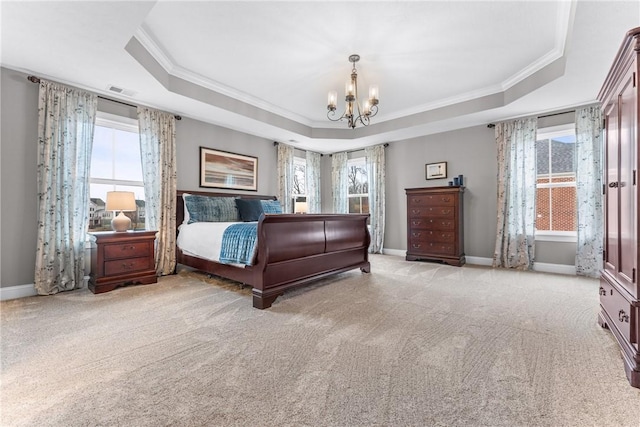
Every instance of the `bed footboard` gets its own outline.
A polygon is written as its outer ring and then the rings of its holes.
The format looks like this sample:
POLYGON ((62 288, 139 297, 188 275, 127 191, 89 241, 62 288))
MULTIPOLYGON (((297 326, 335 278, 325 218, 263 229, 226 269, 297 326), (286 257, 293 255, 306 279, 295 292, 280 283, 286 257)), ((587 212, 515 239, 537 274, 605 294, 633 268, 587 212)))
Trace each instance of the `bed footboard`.
POLYGON ((368 214, 311 214, 307 215, 295 214, 286 215, 266 215, 258 224, 258 263, 251 268, 261 271, 258 282, 253 284, 253 306, 261 309, 270 307, 274 300, 287 289, 303 285, 327 276, 357 268, 365 272, 370 272, 370 264, 368 258, 368 249, 370 238, 367 226, 368 214))

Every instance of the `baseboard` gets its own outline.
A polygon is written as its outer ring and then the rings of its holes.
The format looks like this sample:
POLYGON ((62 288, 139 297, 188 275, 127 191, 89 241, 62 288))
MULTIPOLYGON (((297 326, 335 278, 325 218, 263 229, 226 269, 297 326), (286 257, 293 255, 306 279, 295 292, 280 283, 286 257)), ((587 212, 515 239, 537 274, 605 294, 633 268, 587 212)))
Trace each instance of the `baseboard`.
POLYGON ((473 256, 467 256, 465 255, 466 262, 469 264, 475 265, 488 266, 492 266, 493 261, 492 258, 479 257, 473 256))
POLYGON ((534 262, 533 269, 535 271, 551 273, 571 275, 576 275, 576 269, 574 265, 570 265, 556 264, 546 263, 534 262))
MULTIPOLYGON (((559 274, 576 275, 576 270, 574 265, 570 265, 546 263, 534 262, 533 270, 535 271, 559 274)), ((492 266, 493 260, 492 258, 469 256, 465 256, 466 264, 486 266, 492 266)), ((406 256, 406 250, 384 248, 383 252, 385 255, 406 256)))
MULTIPOLYGON (((5 287, 0 287, 0 301, 8 300, 26 297, 34 296, 38 295, 36 290, 34 284, 26 284, 24 285, 20 285, 5 287)), ((84 288, 87 288, 88 284, 89 276, 84 276, 84 288)))
POLYGON ((405 257, 406 255, 406 250, 392 249, 383 248, 383 251, 382 251, 384 255, 389 255, 405 257))
POLYGON ((8 300, 26 297, 38 295, 33 284, 26 284, 24 285, 20 285, 5 287, 0 287, 0 301, 8 300))

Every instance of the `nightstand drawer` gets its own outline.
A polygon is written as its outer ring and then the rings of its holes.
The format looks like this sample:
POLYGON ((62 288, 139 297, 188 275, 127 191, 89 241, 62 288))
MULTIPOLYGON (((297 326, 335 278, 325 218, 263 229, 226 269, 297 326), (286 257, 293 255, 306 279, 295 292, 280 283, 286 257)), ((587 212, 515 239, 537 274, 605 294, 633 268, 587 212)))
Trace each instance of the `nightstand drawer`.
POLYGON ((141 257, 137 258, 132 258, 110 261, 105 262, 104 266, 105 270, 105 275, 108 276, 130 273, 152 269, 155 267, 151 264, 152 258, 148 257, 141 257))
POLYGON ((151 242, 147 241, 143 241, 139 242, 132 242, 113 244, 105 245, 104 250, 104 256, 105 260, 140 257, 149 255, 151 248, 151 242))

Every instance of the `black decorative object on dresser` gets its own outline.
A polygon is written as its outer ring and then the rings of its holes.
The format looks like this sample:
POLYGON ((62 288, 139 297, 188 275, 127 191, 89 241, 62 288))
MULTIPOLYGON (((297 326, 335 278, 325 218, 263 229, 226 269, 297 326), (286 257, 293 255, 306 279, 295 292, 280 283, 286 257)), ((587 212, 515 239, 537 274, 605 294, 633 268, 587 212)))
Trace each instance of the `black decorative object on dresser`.
POLYGON ((101 293, 110 291, 119 286, 138 283, 143 284, 157 283, 157 275, 155 269, 155 254, 154 250, 156 231, 129 231, 127 232, 98 232, 90 233, 96 240, 91 249, 91 273, 88 287, 94 293, 101 293))
POLYGON ((418 260, 439 261, 455 266, 462 266, 465 262, 463 228, 463 186, 447 186, 443 187, 435 187, 406 189, 407 201, 407 248, 406 259, 410 261, 418 260))
POLYGON ((604 211, 605 215, 603 266, 600 281, 600 303, 601 309, 598 319, 601 326, 610 329, 620 347, 626 375, 631 385, 640 388, 640 309, 638 275, 639 252, 638 247, 639 229, 637 209, 639 198, 637 179, 637 172, 640 150, 638 125, 640 110, 638 91, 638 80, 640 73, 640 27, 628 31, 598 96, 601 103, 604 120, 604 150, 605 158, 603 190, 605 195, 604 211))

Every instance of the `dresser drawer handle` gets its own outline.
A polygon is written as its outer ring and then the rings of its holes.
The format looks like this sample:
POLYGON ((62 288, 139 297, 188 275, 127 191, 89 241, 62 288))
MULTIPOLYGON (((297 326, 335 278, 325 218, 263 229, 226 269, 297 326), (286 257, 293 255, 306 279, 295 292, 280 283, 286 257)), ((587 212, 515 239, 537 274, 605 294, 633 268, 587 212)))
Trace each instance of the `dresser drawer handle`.
POLYGON ((413 246, 413 248, 417 249, 421 247, 421 244, 417 244, 415 243, 411 245, 413 246))
POLYGON ((421 232, 412 232, 412 236, 415 237, 419 237, 421 234, 421 232))
POLYGON ((122 251, 133 250, 135 250, 135 246, 133 245, 127 245, 129 246, 123 245, 121 248, 122 251))
POLYGON ((417 215, 418 213, 419 215, 421 211, 418 209, 412 209, 412 214, 417 215))
POLYGON ((600 287, 599 292, 600 295, 602 296, 606 296, 606 290, 602 287, 600 287))
POLYGON ((413 220, 415 221, 412 221, 412 225, 417 226, 421 224, 421 221, 417 220, 413 220))
POLYGON ((624 322, 629 323, 629 317, 624 310, 620 310, 619 313, 619 320, 620 322, 624 322))
POLYGON ((123 263, 121 266, 123 270, 130 270, 134 268, 134 263, 127 263, 129 264, 123 263))

